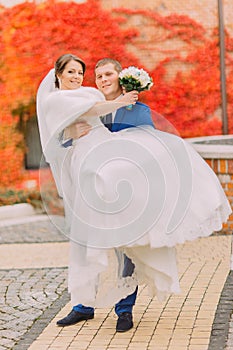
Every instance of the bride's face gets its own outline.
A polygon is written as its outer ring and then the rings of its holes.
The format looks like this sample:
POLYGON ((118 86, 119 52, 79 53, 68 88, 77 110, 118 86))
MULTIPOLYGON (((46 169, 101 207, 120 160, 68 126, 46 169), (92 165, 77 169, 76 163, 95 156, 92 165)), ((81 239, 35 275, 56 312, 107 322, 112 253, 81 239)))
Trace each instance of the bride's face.
POLYGON ((79 62, 72 60, 71 61, 67 63, 62 73, 58 76, 60 83, 60 89, 65 90, 71 90, 79 88, 82 84, 83 80, 83 70, 82 66, 79 62))

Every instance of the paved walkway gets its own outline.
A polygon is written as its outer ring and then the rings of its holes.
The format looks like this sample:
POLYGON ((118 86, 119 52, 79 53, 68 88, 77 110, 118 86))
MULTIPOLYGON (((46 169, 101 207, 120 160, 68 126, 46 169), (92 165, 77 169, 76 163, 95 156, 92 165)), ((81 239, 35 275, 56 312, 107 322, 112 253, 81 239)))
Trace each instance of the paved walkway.
POLYGON ((177 248, 181 288, 182 292, 178 295, 172 295, 164 303, 160 303, 155 299, 148 298, 145 286, 140 287, 137 302, 134 308, 134 328, 126 333, 115 333, 116 317, 113 309, 97 309, 93 320, 82 322, 73 326, 62 328, 56 326, 56 321, 64 316, 70 311, 69 296, 67 292, 67 280, 68 240, 55 229, 46 216, 35 216, 19 220, 0 221, 0 349, 29 350, 167 350, 228 350, 233 349, 233 319, 232 315, 233 303, 233 274, 229 273, 230 265, 230 250, 231 236, 214 236, 187 243, 177 248))

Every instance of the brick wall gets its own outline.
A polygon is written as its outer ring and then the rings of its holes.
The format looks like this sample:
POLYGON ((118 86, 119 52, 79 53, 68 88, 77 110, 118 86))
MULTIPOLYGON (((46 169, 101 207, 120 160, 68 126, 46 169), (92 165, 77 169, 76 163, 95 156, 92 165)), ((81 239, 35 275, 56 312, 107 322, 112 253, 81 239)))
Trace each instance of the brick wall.
MULTIPOLYGON (((151 10, 157 12, 162 16, 166 16, 171 14, 186 15, 197 22, 203 25, 207 30, 207 35, 212 33, 213 29, 218 26, 218 0, 162 0, 149 0, 145 1, 131 0, 101 0, 103 8, 109 10, 120 7, 132 9, 138 9, 151 10)), ((128 45, 128 50, 140 58, 141 62, 149 69, 155 68, 160 61, 166 57, 169 57, 169 52, 175 50, 185 57, 189 46, 178 40, 160 40, 163 36, 163 29, 160 27, 153 27, 150 22, 145 23, 145 18, 138 16, 136 17, 128 16, 126 27, 130 27, 135 26, 140 29, 140 35, 135 41, 137 44, 137 48, 133 45, 128 45), (143 49, 139 49, 140 45, 143 49)), ((225 26, 232 36, 233 34, 233 23, 232 19, 233 9, 233 0, 224 0, 224 18, 225 26)), ((173 77, 177 70, 188 69, 180 64, 173 63, 171 67, 167 67, 169 76, 173 77)))
MULTIPOLYGON (((227 196, 232 208, 233 208, 233 159, 205 159, 206 161, 214 171, 218 177, 227 196)), ((232 234, 233 228, 233 214, 231 214, 227 222, 223 226, 222 233, 227 234, 232 234)))
MULTIPOLYGON (((144 1, 132 0, 101 0, 102 6, 107 9, 110 9, 122 7, 132 9, 146 9, 158 12, 159 13, 164 16, 168 15, 172 13, 176 13, 182 15, 187 15, 203 25, 208 28, 212 28, 216 26, 218 22, 218 0, 179 0, 181 1, 173 0, 148 0, 144 1)), ((232 15, 233 11, 233 0, 223 0, 224 12, 224 20, 227 27, 230 32, 233 33, 232 15)))

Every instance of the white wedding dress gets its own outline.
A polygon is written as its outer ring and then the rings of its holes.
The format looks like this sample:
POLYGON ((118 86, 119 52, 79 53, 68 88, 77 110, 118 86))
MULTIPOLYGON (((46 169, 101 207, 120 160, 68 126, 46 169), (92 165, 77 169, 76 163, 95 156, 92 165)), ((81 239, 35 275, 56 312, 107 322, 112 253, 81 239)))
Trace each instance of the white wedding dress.
POLYGON ((159 131, 147 126, 128 129, 115 133, 109 132, 95 115, 91 117, 84 115, 98 101, 104 100, 102 94, 93 88, 82 88, 70 91, 66 90, 61 91, 54 89, 53 70, 43 80, 39 89, 37 99, 37 108, 42 145, 45 156, 51 166, 58 190, 64 201, 68 234, 71 242, 69 273, 69 288, 73 305, 80 303, 90 306, 111 306, 134 291, 137 284, 147 284, 152 295, 156 295, 161 300, 172 292, 179 292, 179 285, 175 249, 176 244, 210 235, 213 231, 220 230, 232 210, 222 188, 215 174, 206 163, 189 144, 177 136, 159 131), (60 131, 80 117, 92 125, 92 131, 87 135, 73 142, 73 146, 66 149, 59 144, 60 131), (135 268, 132 276, 122 277, 124 253, 133 260, 135 268))

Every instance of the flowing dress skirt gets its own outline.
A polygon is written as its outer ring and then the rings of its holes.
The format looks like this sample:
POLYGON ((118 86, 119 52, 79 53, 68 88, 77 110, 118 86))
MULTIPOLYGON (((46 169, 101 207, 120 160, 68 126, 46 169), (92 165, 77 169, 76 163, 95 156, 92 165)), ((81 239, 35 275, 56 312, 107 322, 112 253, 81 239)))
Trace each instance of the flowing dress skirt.
POLYGON ((156 130, 151 127, 133 128, 111 134, 104 126, 97 126, 86 136, 76 141, 70 152, 71 168, 71 184, 63 179, 66 212, 69 223, 71 246, 69 277, 69 290, 71 294, 71 300, 74 305, 80 303, 91 306, 111 306, 134 291, 137 284, 147 284, 152 295, 156 295, 161 301, 171 292, 178 293, 179 289, 175 246, 186 241, 208 236, 214 231, 219 231, 231 212, 230 206, 216 175, 206 163, 190 145, 177 136, 156 130), (126 277, 122 275, 124 254, 131 258, 135 266, 133 275, 126 277))

